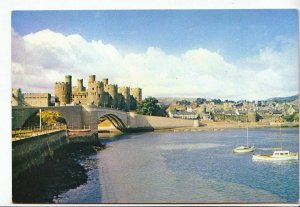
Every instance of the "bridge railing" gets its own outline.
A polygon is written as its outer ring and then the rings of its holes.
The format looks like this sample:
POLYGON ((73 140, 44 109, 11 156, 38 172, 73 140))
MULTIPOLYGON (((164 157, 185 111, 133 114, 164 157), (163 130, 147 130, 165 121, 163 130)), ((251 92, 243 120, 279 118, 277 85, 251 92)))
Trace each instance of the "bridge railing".
POLYGON ((63 130, 67 129, 67 126, 63 124, 57 124, 55 125, 50 125, 42 126, 41 128, 38 126, 30 127, 26 127, 12 130, 12 139, 13 141, 17 140, 31 137, 40 135, 45 134, 56 131, 63 130))

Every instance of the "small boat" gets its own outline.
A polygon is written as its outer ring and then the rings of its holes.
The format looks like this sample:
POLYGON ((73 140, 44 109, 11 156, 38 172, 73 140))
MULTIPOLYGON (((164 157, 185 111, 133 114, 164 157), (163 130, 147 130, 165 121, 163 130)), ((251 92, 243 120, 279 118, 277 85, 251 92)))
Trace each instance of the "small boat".
POLYGON ((247 128, 247 145, 245 146, 246 145, 239 146, 234 148, 233 151, 235 153, 243 153, 252 152, 257 148, 253 146, 249 146, 248 143, 248 126, 247 128))
POLYGON ((257 148, 254 146, 250 146, 252 147, 248 146, 239 146, 233 149, 234 154, 235 153, 241 153, 252 152, 257 148))
POLYGON ((281 146, 279 149, 281 150, 277 150, 273 151, 273 154, 263 154, 253 155, 252 158, 253 161, 283 161, 294 160, 298 160, 298 153, 291 152, 288 150, 282 150, 282 130, 280 126, 280 140, 281 146))
POLYGON ((252 158, 254 160, 271 161, 281 161, 294 160, 298 160, 298 153, 294 153, 287 150, 277 150, 279 151, 274 151, 273 154, 269 154, 253 155, 252 158))

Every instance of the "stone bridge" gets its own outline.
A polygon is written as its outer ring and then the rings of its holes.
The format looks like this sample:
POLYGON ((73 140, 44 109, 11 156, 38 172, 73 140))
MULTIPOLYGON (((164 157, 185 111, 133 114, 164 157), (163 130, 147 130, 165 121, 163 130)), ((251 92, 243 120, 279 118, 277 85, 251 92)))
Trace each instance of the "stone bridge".
POLYGON ((126 112, 115 109, 92 106, 83 106, 80 105, 76 106, 62 106, 40 107, 12 107, 12 129, 22 128, 25 123, 29 118, 33 116, 41 110, 56 110, 60 112, 61 116, 65 118, 67 125, 68 129, 78 129, 89 128, 94 132, 98 131, 98 124, 102 121, 108 119, 118 130, 124 131, 132 129, 147 128, 157 129, 198 126, 198 121, 182 119, 176 119, 163 117, 151 116, 147 116, 141 115, 131 112, 126 112))

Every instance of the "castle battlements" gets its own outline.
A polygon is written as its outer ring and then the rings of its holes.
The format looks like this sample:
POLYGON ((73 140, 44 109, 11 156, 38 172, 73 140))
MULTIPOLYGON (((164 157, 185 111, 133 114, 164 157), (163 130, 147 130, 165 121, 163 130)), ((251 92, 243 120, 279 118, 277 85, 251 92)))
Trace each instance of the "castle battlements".
POLYGON ((83 83, 83 79, 77 79, 77 86, 72 86, 72 75, 68 75, 64 77, 66 82, 55 82, 55 105, 61 105, 61 103, 70 104, 88 105, 92 105, 122 109, 127 111, 136 109, 129 106, 136 106, 136 104, 142 100, 142 88, 135 88, 131 89, 130 87, 120 87, 116 84, 109 84, 108 79, 109 78, 105 78, 100 81, 96 81, 96 75, 90 75, 88 79, 88 88, 84 87, 83 83), (130 103, 135 101, 135 104, 130 103))
POLYGON ((65 82, 55 82, 55 85, 65 85, 65 82))

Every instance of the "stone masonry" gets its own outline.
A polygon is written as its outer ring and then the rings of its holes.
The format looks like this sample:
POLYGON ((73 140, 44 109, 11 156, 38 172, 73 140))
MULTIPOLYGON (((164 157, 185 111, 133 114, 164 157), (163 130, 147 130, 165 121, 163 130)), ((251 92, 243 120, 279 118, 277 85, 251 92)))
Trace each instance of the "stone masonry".
POLYGON ((72 76, 68 75, 65 78, 65 82, 55 82, 55 106, 63 106, 67 104, 82 105, 93 105, 99 107, 99 106, 120 109, 127 111, 132 110, 131 106, 135 104, 131 104, 132 101, 136 101, 138 103, 142 101, 142 88, 119 87, 115 84, 109 84, 107 77, 101 81, 96 81, 96 75, 89 75, 88 87, 86 89, 83 85, 83 79, 77 79, 77 86, 72 86, 72 76))

